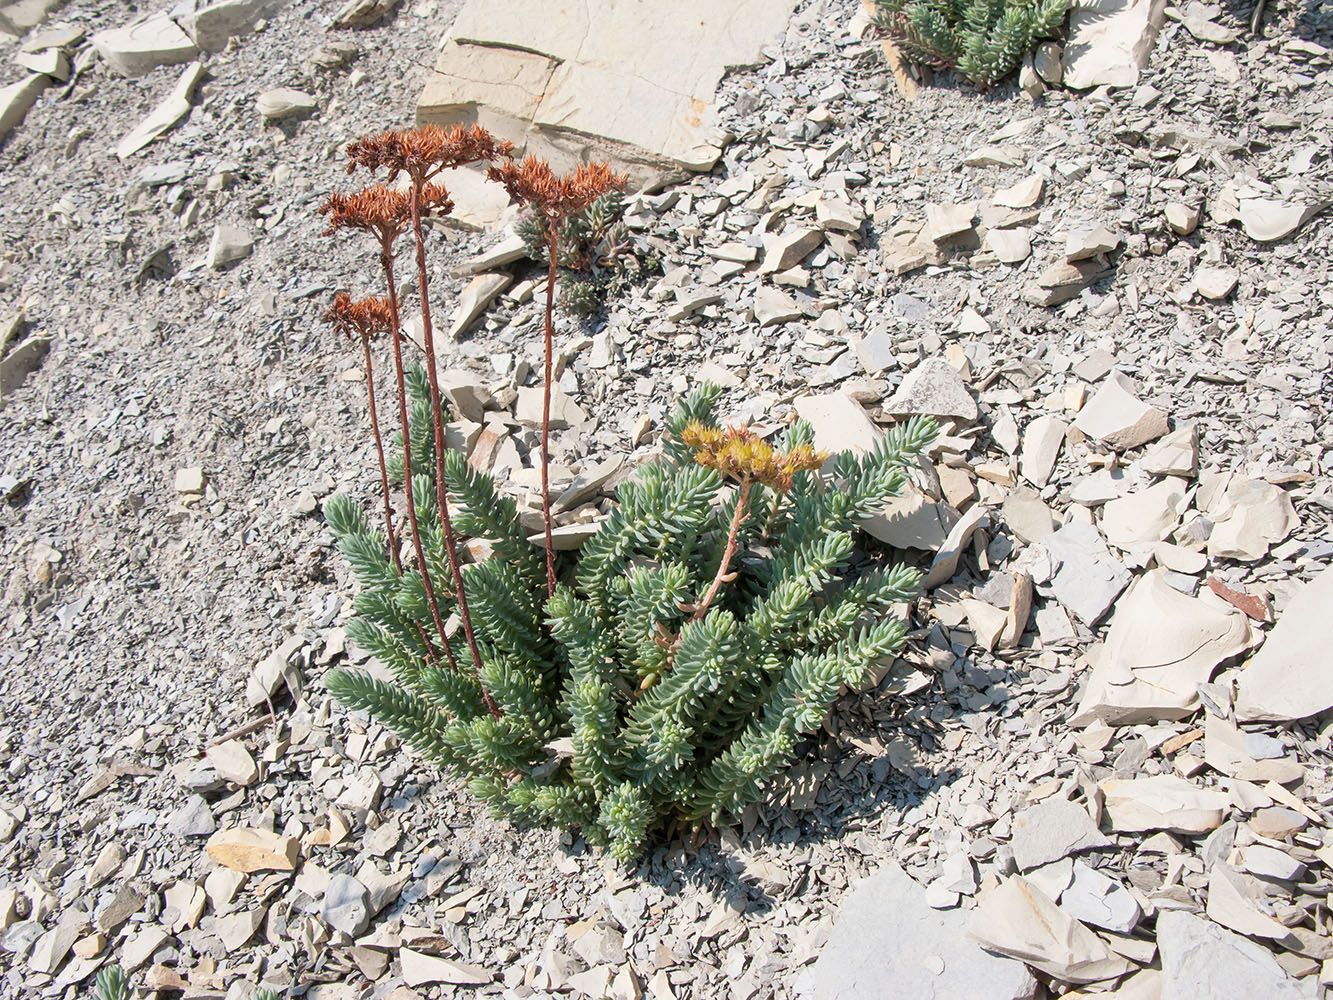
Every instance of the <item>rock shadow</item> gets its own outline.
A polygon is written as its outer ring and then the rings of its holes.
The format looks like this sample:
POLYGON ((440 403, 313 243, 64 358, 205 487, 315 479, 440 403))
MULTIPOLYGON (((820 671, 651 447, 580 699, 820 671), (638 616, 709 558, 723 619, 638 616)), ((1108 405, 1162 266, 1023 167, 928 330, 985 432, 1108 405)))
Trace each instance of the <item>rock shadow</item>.
POLYGON ((1222 0, 1221 5, 1224 12, 1240 24, 1243 30, 1237 45, 1246 46, 1258 38, 1279 39, 1289 20, 1296 37, 1333 49, 1333 6, 1325 0, 1264 0, 1262 19, 1256 36, 1251 36, 1250 30, 1259 0, 1222 0), (1293 9, 1297 11, 1293 20, 1287 12, 1293 9))

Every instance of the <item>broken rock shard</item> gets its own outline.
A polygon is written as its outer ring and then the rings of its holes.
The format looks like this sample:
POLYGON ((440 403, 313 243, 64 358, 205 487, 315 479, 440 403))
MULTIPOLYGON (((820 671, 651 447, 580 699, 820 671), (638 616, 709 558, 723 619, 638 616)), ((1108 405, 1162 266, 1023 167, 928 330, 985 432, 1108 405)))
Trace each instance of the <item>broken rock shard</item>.
POLYGON ((1286 721, 1307 718, 1333 708, 1333 672, 1329 668, 1329 652, 1333 646, 1333 573, 1332 568, 1324 570, 1302 588, 1284 611, 1261 649, 1246 665, 1237 683, 1236 716, 1241 721, 1286 721))
POLYGON ((812 1000, 952 1000, 964 997, 992 1000, 1026 1000, 1036 995, 1036 981, 1021 962, 990 953, 965 938, 966 915, 957 910, 933 910, 927 903, 925 890, 893 862, 857 885, 842 906, 820 959, 797 980, 797 994, 812 1000), (922 961, 925 955, 936 961, 922 961))
POLYGON ((1184 718, 1198 708, 1198 685, 1207 682, 1219 665, 1245 652, 1254 643, 1254 634, 1244 614, 1209 591, 1196 598, 1182 593, 1168 584, 1165 570, 1155 570, 1139 578, 1117 605, 1106 640, 1097 657, 1082 700, 1071 724, 1082 726, 1097 721, 1116 726, 1184 718))

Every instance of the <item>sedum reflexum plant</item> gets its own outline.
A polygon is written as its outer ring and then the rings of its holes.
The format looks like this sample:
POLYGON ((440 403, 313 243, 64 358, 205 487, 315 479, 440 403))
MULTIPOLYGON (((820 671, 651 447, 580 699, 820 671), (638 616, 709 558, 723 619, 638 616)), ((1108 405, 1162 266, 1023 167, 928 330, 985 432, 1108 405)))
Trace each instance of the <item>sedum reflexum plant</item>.
MULTIPOLYGON (((461 571, 484 664, 477 678, 431 663, 418 634, 426 622, 419 574, 396 571, 362 512, 346 498, 328 505, 328 519, 362 586, 348 635, 394 672, 395 685, 352 670, 333 672, 327 684, 340 699, 389 727, 431 760, 463 776, 474 794, 520 820, 578 827, 621 858, 633 858, 663 821, 715 822, 740 810, 788 762, 798 735, 818 728, 842 684, 858 685, 871 667, 900 648, 905 628, 882 610, 915 594, 919 573, 903 567, 877 569, 846 581, 856 524, 900 492, 905 474, 934 432, 925 421, 902 425, 868 456, 838 455, 828 476, 818 474, 808 426, 796 422, 776 450, 742 429, 718 430, 711 411, 718 391, 707 385, 685 400, 671 419, 665 456, 619 490, 617 506, 576 559, 561 567, 554 596, 546 597, 542 556, 518 521, 516 507, 456 452, 445 452, 443 466, 459 533, 490 540, 496 555, 461 571), (497 718, 484 711, 487 692, 501 710, 497 718)), ((419 513, 429 502, 428 475, 421 479, 419 513)))
POLYGON ((919 62, 935 67, 951 69, 982 87, 993 86, 1019 67, 1028 51, 1039 41, 1057 34, 1070 7, 1070 0, 875 0, 877 25, 919 62))
MULTIPOLYGON (((360 585, 347 635, 392 673, 392 683, 360 671, 333 670, 326 684, 340 700, 391 728, 426 758, 462 777, 475 795, 520 821, 578 827, 618 858, 633 859, 661 827, 717 822, 753 801, 789 760, 800 734, 817 729, 842 685, 859 685, 869 669, 902 646, 905 626, 884 611, 916 593, 918 572, 900 566, 851 574, 856 526, 896 496, 935 431, 929 420, 900 424, 870 454, 829 457, 814 451, 810 426, 796 421, 776 447, 745 428, 719 428, 713 411, 721 391, 706 384, 682 401, 667 424, 663 455, 620 488, 614 508, 577 555, 560 556, 552 544, 547 483, 548 435, 544 429, 541 452, 545 530, 532 545, 513 502, 461 454, 443 447, 443 409, 431 370, 435 360, 426 334, 426 372, 403 365, 389 230, 372 230, 380 239, 388 300, 337 300, 329 316, 340 330, 361 339, 372 408, 375 382, 369 344, 383 333, 393 342, 401 450, 389 459, 372 415, 381 475, 384 532, 348 497, 334 497, 324 513, 360 585), (481 562, 461 563, 460 539, 484 539, 492 554, 481 562), (396 525, 391 479, 401 482, 406 527, 396 525), (464 635, 468 656, 451 651, 457 630, 464 635)), ((546 218, 551 260, 558 260, 560 224, 618 181, 601 166, 557 178, 543 162, 531 160, 492 167, 492 177, 546 218)), ((431 187, 428 181, 408 192, 441 212, 448 195, 431 187)), ((547 386, 549 390, 554 272, 547 296, 547 386)), ((335 198, 325 208, 335 222, 348 204, 335 198)), ((420 218, 409 202, 404 217, 420 218)))

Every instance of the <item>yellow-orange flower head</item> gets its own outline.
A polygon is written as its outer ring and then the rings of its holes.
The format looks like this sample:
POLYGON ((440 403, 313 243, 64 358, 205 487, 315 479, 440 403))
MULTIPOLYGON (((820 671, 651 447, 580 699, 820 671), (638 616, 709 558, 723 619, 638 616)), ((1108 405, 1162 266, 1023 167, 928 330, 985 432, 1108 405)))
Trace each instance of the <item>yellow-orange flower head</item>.
POLYGON ((818 470, 828 456, 807 445, 800 445, 786 451, 778 451, 752 431, 745 427, 713 428, 694 422, 682 430, 681 441, 694 450, 696 463, 742 483, 759 483, 784 493, 792 488, 797 472, 818 470))

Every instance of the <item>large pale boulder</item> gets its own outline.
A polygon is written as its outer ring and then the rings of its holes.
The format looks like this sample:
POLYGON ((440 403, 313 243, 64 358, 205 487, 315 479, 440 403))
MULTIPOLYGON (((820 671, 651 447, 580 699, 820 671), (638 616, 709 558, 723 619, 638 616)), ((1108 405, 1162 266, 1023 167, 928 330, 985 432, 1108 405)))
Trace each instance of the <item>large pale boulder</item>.
POLYGON ((446 123, 477 121, 529 152, 548 157, 561 167, 589 159, 611 159, 639 184, 669 172, 709 169, 719 157, 724 136, 716 115, 716 90, 727 68, 760 63, 764 46, 786 28, 796 0, 679 0, 673 3, 625 3, 618 0, 589 0, 572 6, 557 0, 470 0, 459 11, 431 78, 418 101, 418 120, 446 123))

